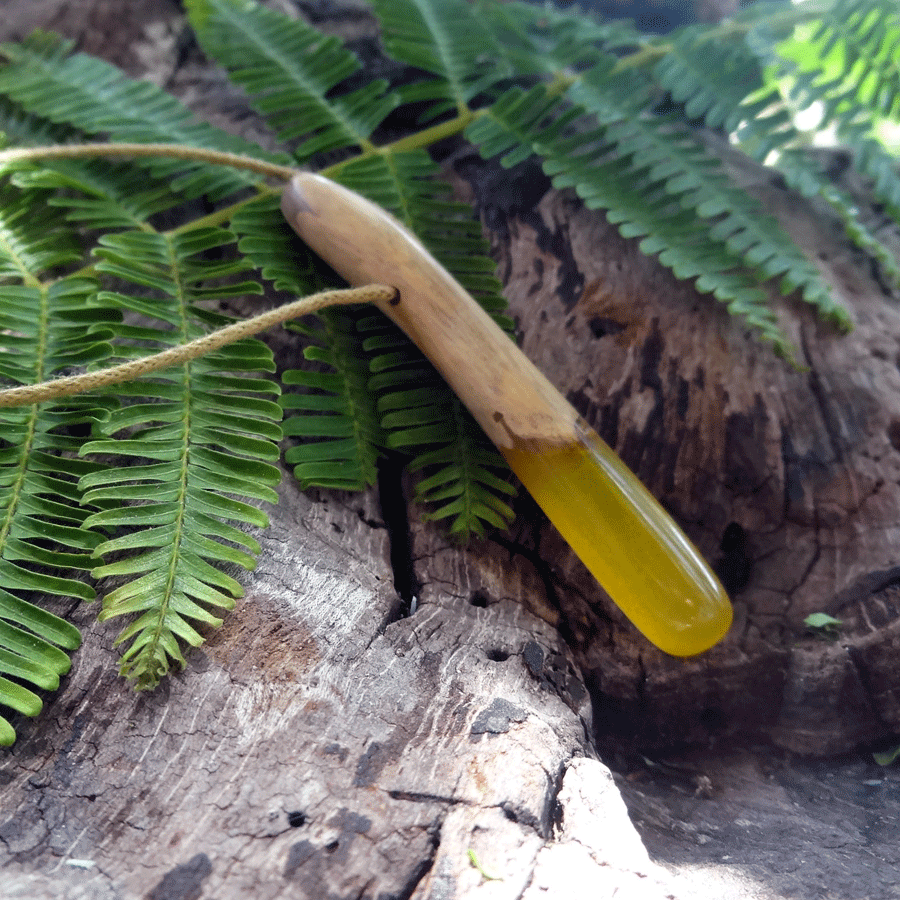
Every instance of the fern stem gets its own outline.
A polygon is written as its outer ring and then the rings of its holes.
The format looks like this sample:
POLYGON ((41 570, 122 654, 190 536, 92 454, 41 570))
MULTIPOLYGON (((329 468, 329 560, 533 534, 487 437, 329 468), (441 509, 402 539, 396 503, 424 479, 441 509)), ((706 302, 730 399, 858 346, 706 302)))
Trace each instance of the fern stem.
POLYGON ((618 60, 612 70, 613 74, 629 69, 638 68, 652 64, 672 51, 674 45, 668 41, 648 44, 618 60))
POLYGON ((28 148, 16 148, 0 151, 0 164, 23 161, 38 161, 48 159, 88 158, 125 156, 132 157, 165 157, 223 165, 255 172, 262 175, 284 179, 289 179, 296 173, 296 169, 257 158, 234 153, 178 144, 110 143, 87 143, 83 144, 56 145, 28 148))
MULTIPOLYGON (((235 202, 201 217, 192 220, 162 233, 170 237, 201 229, 218 227, 229 223, 238 212, 250 203, 255 202, 264 194, 276 194, 280 195, 283 189, 283 184, 275 187, 267 185, 259 185, 257 194, 235 202)), ((295 175, 297 170, 291 170, 295 175)))
MULTIPOLYGON (((39 418, 38 410, 31 410, 24 439, 19 441, 17 448, 19 463, 6 472, 13 476, 7 485, 6 509, 3 519, 0 523, 0 546, 6 546, 10 531, 14 527, 17 514, 21 512, 20 501, 23 495, 27 494, 26 481, 29 474, 29 461, 34 445, 39 418)), ((36 374, 38 378, 44 377, 49 323, 47 290, 44 286, 41 291, 41 300, 38 316, 40 337, 36 355, 36 374)))
POLYGON ((396 289, 385 285, 374 284, 358 288, 320 292, 273 309, 252 318, 231 324, 195 340, 159 353, 98 371, 0 391, 0 408, 23 406, 94 390, 140 377, 159 370, 189 361, 244 338, 250 337, 277 324, 312 313, 327 306, 369 303, 391 301, 396 295, 396 289))
POLYGON ((478 110, 468 110, 453 118, 386 144, 368 149, 359 154, 325 168, 319 173, 333 179, 344 167, 361 159, 377 155, 388 156, 392 154, 427 148, 439 141, 463 132, 471 122, 487 114, 488 108, 478 110))
MULTIPOLYGON (((182 421, 181 442, 177 457, 180 463, 176 475, 171 482, 177 485, 177 498, 174 505, 177 511, 171 529, 167 546, 168 564, 164 583, 157 593, 159 599, 152 626, 145 630, 151 634, 142 645, 142 657, 149 660, 157 659, 164 639, 177 579, 184 535, 191 453, 191 419, 193 412, 191 397, 192 390, 189 357, 179 361, 182 369, 182 421)), ((174 290, 174 298, 180 307, 181 337, 184 347, 193 342, 188 341, 189 302, 180 270, 180 261, 171 236, 166 236, 166 243, 170 264, 170 277, 174 290)), ((120 663, 120 674, 126 677, 142 668, 131 659, 127 651, 120 663)), ((143 672, 137 676, 137 689, 155 686, 145 666, 143 672)), ((204 338, 214 337, 215 333, 204 338)))

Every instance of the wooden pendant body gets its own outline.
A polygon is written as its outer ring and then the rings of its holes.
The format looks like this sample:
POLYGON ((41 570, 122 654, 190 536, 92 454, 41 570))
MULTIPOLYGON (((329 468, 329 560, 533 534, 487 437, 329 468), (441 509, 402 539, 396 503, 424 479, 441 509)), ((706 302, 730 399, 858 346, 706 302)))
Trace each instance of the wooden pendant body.
POLYGON ((576 440, 577 412, 457 281, 441 266, 414 235, 388 213, 353 192, 319 175, 303 173, 296 175, 283 194, 282 208, 288 221, 306 243, 354 287, 372 283, 390 284, 400 290, 397 300, 377 304, 427 356, 499 449, 565 446, 576 440))

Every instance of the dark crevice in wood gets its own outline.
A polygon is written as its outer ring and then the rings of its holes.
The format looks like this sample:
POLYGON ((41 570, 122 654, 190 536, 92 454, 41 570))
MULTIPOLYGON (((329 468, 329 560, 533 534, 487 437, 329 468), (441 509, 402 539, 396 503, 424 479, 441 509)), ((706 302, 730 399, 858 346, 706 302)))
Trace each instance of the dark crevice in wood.
POLYGON ((451 162, 455 172, 467 182, 472 193, 476 211, 490 232, 509 237, 509 223, 513 218, 527 214, 534 209, 551 187, 551 183, 535 156, 509 169, 503 168, 498 160, 486 160, 466 146, 458 152, 451 162))
POLYGON ((393 896, 397 900, 410 900, 417 892, 419 886, 433 868, 440 844, 441 823, 437 822, 428 829, 429 845, 430 852, 423 856, 418 866, 414 869, 405 885, 400 886, 393 896))
POLYGON ((571 761, 567 761, 559 766, 555 774, 548 772, 548 779, 551 783, 548 791, 546 812, 547 828, 549 834, 561 833, 564 825, 564 808, 559 797, 567 767, 571 761))
POLYGON ((307 814, 302 811, 292 811, 287 813, 288 825, 293 828, 297 828, 306 824, 308 820, 307 814))
POLYGON ((378 468, 378 494, 382 518, 389 535, 390 560, 394 581, 394 587, 403 603, 403 616, 410 613, 412 601, 419 591, 412 555, 407 499, 403 479, 405 459, 398 454, 389 454, 380 460, 378 468))
POLYGON ((451 806, 463 804, 467 802, 456 797, 438 795, 400 790, 388 790, 386 793, 393 799, 407 802, 431 804, 434 803, 451 806))
POLYGON ((523 827, 531 830, 542 838, 546 840, 549 836, 549 830, 546 822, 541 820, 536 814, 529 809, 520 805, 509 802, 500 803, 500 809, 504 816, 507 820, 523 827))
POLYGON ((747 535, 744 529, 736 522, 731 521, 725 528, 720 545, 721 555, 715 564, 715 569, 729 597, 733 598, 743 590, 749 582, 753 571, 753 557, 748 551, 747 535))
POLYGON ((583 295, 585 287, 585 279, 574 258, 572 251, 572 241, 567 224, 558 224, 556 228, 551 230, 536 210, 525 210, 518 213, 519 220, 532 228, 536 236, 536 243, 540 250, 558 260, 557 278, 554 287, 554 299, 562 304, 563 308, 567 311, 573 310, 583 295))

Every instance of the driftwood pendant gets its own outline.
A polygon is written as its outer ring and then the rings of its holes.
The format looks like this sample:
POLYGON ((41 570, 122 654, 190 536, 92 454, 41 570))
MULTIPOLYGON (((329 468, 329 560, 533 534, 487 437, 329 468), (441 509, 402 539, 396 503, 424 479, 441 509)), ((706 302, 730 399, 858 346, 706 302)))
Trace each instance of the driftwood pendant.
POLYGON ((382 209, 353 192, 321 176, 304 173, 293 178, 282 195, 282 212, 303 241, 353 286, 382 282, 398 288, 399 297, 377 305, 414 341, 464 403, 554 525, 633 624, 657 647, 677 657, 703 652, 723 638, 731 624, 732 610, 726 593, 698 551, 644 486, 456 280, 438 263, 412 233, 382 209))

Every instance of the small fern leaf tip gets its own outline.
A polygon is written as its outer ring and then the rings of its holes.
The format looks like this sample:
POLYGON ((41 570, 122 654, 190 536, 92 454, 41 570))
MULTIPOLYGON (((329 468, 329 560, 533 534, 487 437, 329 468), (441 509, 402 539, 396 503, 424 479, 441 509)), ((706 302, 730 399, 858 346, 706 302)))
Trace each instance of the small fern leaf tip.
POLYGON ((187 0, 186 5, 192 25, 206 51, 229 70, 232 78, 246 90, 254 106, 267 120, 282 141, 302 140, 293 154, 298 161, 305 161, 317 153, 349 148, 371 147, 369 139, 373 131, 396 106, 400 98, 388 92, 384 81, 374 80, 359 88, 341 91, 340 86, 361 67, 359 61, 336 37, 327 37, 313 27, 268 9, 251 0, 187 0))

